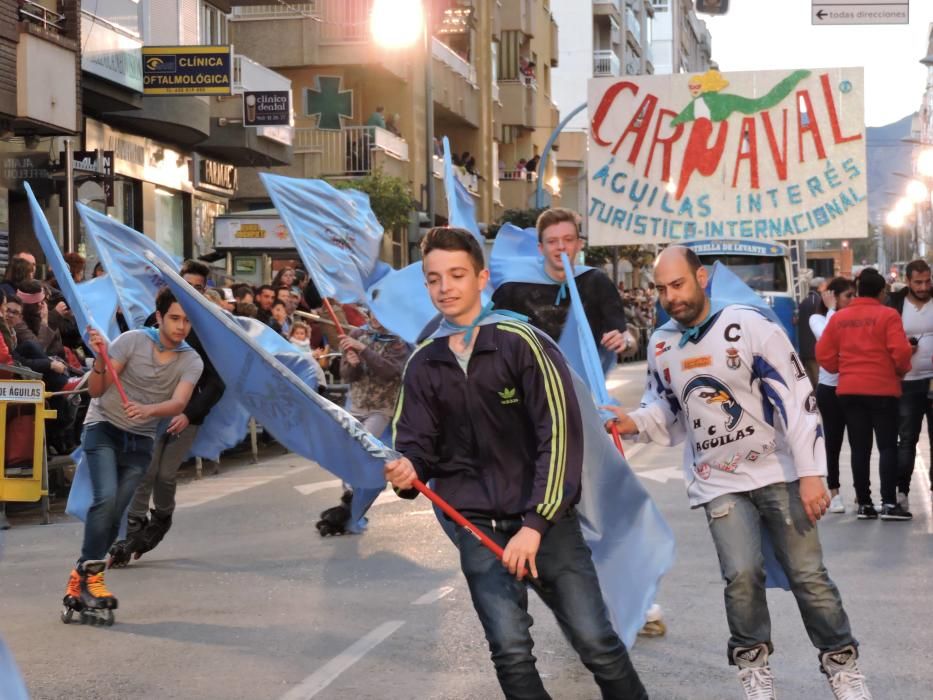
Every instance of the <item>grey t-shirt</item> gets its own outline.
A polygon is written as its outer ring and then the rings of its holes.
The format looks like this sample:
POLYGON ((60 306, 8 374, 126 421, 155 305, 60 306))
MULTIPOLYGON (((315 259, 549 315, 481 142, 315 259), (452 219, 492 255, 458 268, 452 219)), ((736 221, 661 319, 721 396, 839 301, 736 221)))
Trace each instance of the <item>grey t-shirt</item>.
MULTIPOLYGON (((154 404, 169 400, 172 396, 178 383, 184 381, 196 384, 203 369, 203 361, 193 349, 176 352, 170 362, 161 365, 155 358, 156 345, 144 330, 134 330, 121 334, 109 347, 108 351, 112 360, 124 363, 120 378, 129 400, 142 404, 154 404)), ((100 397, 91 400, 85 420, 85 425, 106 421, 125 431, 150 437, 155 437, 157 427, 162 418, 156 417, 144 420, 131 420, 124 414, 121 397, 115 385, 111 385, 100 397)))

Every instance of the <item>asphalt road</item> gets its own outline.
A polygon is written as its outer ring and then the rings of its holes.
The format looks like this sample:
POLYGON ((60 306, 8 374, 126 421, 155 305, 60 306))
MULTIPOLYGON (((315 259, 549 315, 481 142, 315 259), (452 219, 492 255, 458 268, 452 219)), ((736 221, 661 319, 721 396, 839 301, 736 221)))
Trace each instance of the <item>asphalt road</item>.
MULTIPOLYGON (((126 569, 107 573, 108 585, 121 602, 113 628, 65 626, 57 619, 66 580, 80 545, 81 524, 61 514, 45 527, 31 513, 13 516, 0 569, 3 598, 0 632, 14 653, 34 699, 202 698, 207 699, 488 699, 500 696, 484 638, 458 567, 456 551, 442 533, 425 499, 404 503, 388 493, 374 509, 366 535, 321 539, 312 525, 319 511, 337 502, 340 486, 327 472, 299 458, 272 450, 255 466, 225 462, 221 474, 182 485, 174 528, 160 547, 126 569)), ((933 645, 929 597, 933 528, 929 484, 915 473, 912 523, 859 522, 853 513, 829 516, 820 526, 828 568, 840 588, 862 650, 862 664, 877 700, 929 700, 933 679, 927 652, 933 645)), ((678 537, 678 556, 659 593, 669 631, 665 637, 639 640, 632 653, 635 664, 654 699, 717 700, 742 696, 725 654, 727 634, 718 566, 702 512, 689 510, 679 472, 680 449, 629 448, 630 459, 678 537)), ((831 698, 790 593, 769 593, 774 629, 774 667, 781 698, 831 698)), ((595 685, 561 635, 549 612, 533 599, 535 650, 545 682, 555 699, 600 697, 595 685)), ((612 376, 609 387, 628 406, 636 402, 642 388, 644 365, 627 365, 612 376)), ((843 477, 846 500, 852 502, 851 479, 843 477)), ((923 438, 922 461, 929 461, 929 447, 923 438)))

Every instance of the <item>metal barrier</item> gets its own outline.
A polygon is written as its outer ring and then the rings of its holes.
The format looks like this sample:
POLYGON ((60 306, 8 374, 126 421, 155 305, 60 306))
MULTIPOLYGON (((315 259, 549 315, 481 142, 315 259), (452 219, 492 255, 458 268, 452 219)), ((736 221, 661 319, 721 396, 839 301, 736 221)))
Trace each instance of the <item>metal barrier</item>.
POLYGON ((25 379, 0 379, 0 460, 0 527, 6 527, 5 502, 41 502, 43 524, 49 523, 48 480, 48 465, 45 444, 45 421, 56 417, 58 412, 45 408, 46 393, 43 381, 32 372, 25 371, 20 368, 3 365, 0 368, 18 375, 32 377, 25 379), (14 436, 13 430, 19 431, 27 429, 24 420, 14 427, 8 423, 12 407, 16 408, 17 417, 32 418, 32 444, 31 459, 17 464, 7 464, 7 446, 10 438, 14 436), (25 407, 32 407, 31 415, 21 413, 25 407))

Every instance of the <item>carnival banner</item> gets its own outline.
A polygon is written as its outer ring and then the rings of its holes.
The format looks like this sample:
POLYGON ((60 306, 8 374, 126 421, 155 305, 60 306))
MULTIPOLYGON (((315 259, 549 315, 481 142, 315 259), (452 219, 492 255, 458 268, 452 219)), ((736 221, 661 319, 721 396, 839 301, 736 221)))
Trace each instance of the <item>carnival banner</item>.
POLYGON ((728 238, 768 241, 790 239, 865 238, 868 224, 863 75, 861 67, 803 70, 689 74, 594 79, 589 82, 588 103, 590 113, 588 231, 591 245, 641 244, 728 238))

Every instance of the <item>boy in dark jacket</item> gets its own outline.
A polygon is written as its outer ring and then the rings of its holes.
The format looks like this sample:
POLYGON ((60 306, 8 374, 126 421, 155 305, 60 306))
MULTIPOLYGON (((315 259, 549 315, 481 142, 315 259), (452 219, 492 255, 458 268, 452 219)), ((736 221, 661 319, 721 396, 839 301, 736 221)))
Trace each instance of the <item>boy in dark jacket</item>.
POLYGON ((480 294, 488 279, 479 245, 468 232, 458 229, 432 229, 422 242, 423 268, 431 300, 443 316, 440 330, 414 352, 406 370, 394 421, 395 448, 405 456, 386 464, 386 477, 403 496, 414 497, 413 481, 434 479, 437 492, 505 550, 501 562, 466 530, 457 528, 456 542, 475 608, 486 633, 499 682, 506 698, 549 698, 536 669, 527 608, 526 574, 535 580, 534 590, 555 613, 584 664, 592 671, 604 698, 637 700, 647 697, 622 641, 611 627, 590 553, 583 539, 575 506, 579 499, 583 451, 581 417, 566 364, 557 347, 536 329, 483 308, 480 294))

